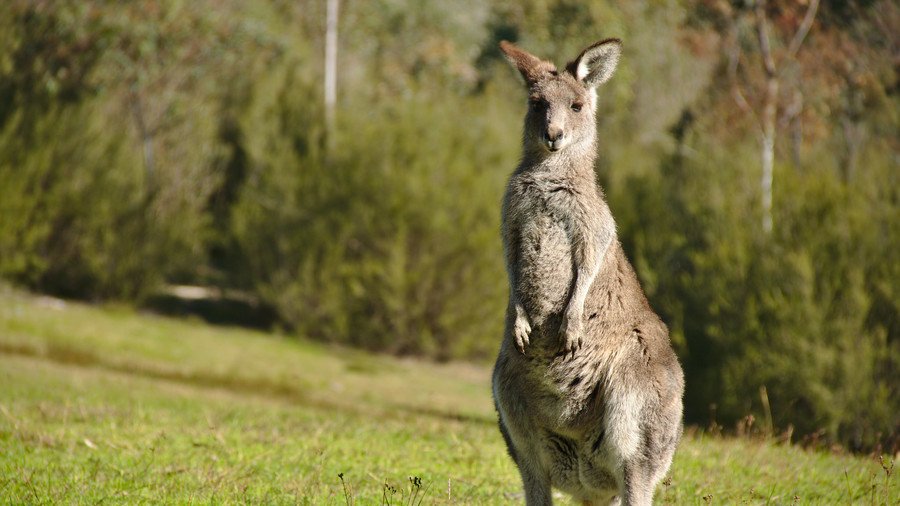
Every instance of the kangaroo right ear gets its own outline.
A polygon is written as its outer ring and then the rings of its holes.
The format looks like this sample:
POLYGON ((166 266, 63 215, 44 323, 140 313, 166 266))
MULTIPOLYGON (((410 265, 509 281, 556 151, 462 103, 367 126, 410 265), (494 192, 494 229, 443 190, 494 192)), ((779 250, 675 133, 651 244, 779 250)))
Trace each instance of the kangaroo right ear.
POLYGON ((578 80, 583 82, 586 86, 595 87, 607 81, 613 74, 617 66, 621 52, 621 40, 613 38, 600 41, 588 47, 574 60, 567 65, 567 70, 578 80))
POLYGON ((551 63, 544 61, 511 43, 504 40, 499 45, 501 50, 512 65, 517 68, 529 86, 538 81, 543 75, 556 71, 555 66, 551 63))

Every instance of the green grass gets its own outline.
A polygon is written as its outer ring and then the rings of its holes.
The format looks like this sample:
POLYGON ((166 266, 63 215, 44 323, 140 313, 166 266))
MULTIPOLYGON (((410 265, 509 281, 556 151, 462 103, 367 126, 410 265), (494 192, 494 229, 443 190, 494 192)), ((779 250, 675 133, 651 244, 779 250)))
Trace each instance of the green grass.
MULTIPOLYGON (((376 356, 268 334, 142 314, 123 307, 96 307, 55 301, 0 287, 0 503, 197 503, 404 504, 501 504, 521 502, 519 478, 496 428, 489 393, 489 367, 464 364, 441 365, 376 356)), ((667 484, 658 490, 657 502, 675 504, 898 504, 900 489, 876 459, 817 452, 746 439, 713 438, 694 432, 682 442, 667 484)))

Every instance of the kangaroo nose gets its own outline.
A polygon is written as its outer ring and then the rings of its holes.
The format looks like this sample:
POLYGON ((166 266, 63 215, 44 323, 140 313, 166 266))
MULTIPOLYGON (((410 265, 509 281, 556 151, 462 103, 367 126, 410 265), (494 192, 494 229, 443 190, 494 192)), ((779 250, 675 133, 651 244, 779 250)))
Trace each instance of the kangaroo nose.
POLYGON ((545 131, 544 135, 546 147, 551 151, 556 151, 560 149, 562 144, 563 135, 563 129, 558 127, 551 126, 545 131))
POLYGON ((554 142, 561 140, 563 136, 563 129, 556 127, 549 127, 546 133, 546 136, 549 141, 554 142))

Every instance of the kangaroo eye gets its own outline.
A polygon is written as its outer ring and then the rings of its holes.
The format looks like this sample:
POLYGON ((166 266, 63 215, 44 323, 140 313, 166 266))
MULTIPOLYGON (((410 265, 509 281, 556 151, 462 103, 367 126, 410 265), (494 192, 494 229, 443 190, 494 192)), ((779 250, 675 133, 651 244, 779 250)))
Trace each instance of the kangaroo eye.
POLYGON ((582 108, 582 104, 577 102, 571 104, 571 109, 576 112, 580 112, 582 108))
POLYGON ((541 103, 540 99, 529 99, 529 104, 531 108, 536 109, 540 108, 541 104, 541 103))

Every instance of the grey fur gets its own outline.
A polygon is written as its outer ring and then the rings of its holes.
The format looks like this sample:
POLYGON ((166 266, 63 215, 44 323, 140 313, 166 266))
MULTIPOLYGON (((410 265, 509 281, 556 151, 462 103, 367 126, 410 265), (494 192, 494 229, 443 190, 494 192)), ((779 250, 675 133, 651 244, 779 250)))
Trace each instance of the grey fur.
POLYGON ((493 392, 502 435, 522 475, 527 505, 552 504, 551 486, 589 503, 651 504, 655 487, 667 472, 682 431, 683 373, 669 342, 668 329, 650 307, 616 236, 615 223, 593 174, 596 149, 595 86, 612 75, 620 52, 620 41, 611 38, 591 46, 559 73, 555 67, 504 41, 500 47, 523 76, 531 97, 525 120, 522 161, 511 176, 504 199, 502 230, 510 287, 505 333, 493 375, 493 392))

